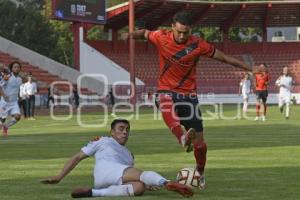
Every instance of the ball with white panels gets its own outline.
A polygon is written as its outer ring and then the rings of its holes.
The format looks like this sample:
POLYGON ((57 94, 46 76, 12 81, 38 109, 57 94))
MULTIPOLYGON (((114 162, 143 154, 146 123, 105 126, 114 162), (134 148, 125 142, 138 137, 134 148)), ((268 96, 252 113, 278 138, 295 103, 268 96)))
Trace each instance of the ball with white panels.
POLYGON ((185 167, 180 170, 177 175, 177 181, 182 184, 186 185, 190 187, 199 187, 199 181, 200 175, 198 171, 194 168, 189 167, 185 167))

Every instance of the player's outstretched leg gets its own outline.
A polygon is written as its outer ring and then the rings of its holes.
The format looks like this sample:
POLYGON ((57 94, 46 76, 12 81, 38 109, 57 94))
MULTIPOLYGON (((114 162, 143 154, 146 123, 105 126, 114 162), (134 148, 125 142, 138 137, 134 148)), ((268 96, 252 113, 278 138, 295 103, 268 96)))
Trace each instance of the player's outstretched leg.
POLYGON ((199 188, 201 189, 205 189, 206 185, 204 173, 204 171, 206 163, 207 145, 204 140, 200 138, 193 142, 194 146, 194 156, 196 160, 197 166, 197 170, 200 174, 199 183, 199 188))
POLYGON ((193 196, 193 192, 191 188, 187 186, 174 181, 168 181, 165 185, 166 190, 171 191, 177 192, 178 193, 185 197, 189 197, 193 196))
POLYGON ((193 146, 192 141, 194 140, 195 136, 195 131, 194 129, 190 129, 186 132, 185 133, 185 128, 180 125, 180 120, 177 114, 174 109, 173 102, 173 100, 171 96, 166 94, 160 94, 158 98, 159 98, 159 107, 161 111, 162 115, 163 118, 166 124, 171 131, 176 137, 177 138, 179 143, 185 148, 187 152, 189 152, 193 150, 193 146))

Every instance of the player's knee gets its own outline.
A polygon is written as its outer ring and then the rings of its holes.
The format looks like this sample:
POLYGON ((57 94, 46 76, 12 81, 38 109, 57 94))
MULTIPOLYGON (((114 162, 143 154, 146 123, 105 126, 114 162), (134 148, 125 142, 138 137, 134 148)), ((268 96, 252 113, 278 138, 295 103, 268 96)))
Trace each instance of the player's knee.
POLYGON ((133 187, 134 194, 135 196, 139 196, 143 195, 144 191, 145 193, 146 188, 144 183, 139 181, 140 182, 136 182, 132 183, 133 187))

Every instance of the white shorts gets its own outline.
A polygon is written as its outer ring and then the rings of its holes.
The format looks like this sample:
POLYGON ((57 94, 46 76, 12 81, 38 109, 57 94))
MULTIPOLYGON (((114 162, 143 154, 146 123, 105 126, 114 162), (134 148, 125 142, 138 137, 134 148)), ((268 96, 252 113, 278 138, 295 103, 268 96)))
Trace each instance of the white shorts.
POLYGON ((291 95, 290 94, 280 95, 279 93, 279 106, 282 106, 284 104, 290 104, 291 102, 291 95))
POLYGON ((2 100, 0 102, 0 117, 2 118, 6 118, 6 117, 11 115, 20 114, 20 109, 17 101, 11 102, 6 102, 2 100))
POLYGON ((126 169, 132 167, 132 166, 125 165, 113 162, 105 161, 100 161, 102 162, 97 162, 94 169, 94 187, 95 189, 106 188, 109 186, 114 185, 121 185, 123 184, 122 179, 123 174, 125 170, 126 169))
POLYGON ((250 93, 243 93, 245 92, 242 93, 243 99, 249 99, 249 97, 250 93))

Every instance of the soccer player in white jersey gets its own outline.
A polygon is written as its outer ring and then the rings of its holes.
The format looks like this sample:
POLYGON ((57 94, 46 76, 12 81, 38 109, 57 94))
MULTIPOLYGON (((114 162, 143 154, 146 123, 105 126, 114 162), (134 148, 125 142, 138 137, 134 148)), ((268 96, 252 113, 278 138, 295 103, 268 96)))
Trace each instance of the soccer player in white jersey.
POLYGON ((2 119, 4 119, 1 124, 3 132, 3 136, 7 136, 8 134, 8 128, 13 125, 19 121, 21 117, 20 113, 20 109, 18 103, 18 98, 20 85, 22 84, 22 80, 19 75, 19 73, 21 69, 21 65, 19 62, 15 61, 9 64, 10 74, 4 75, 3 80, 1 84, 0 95, 2 99, 1 102, 2 105, 0 107, 2 108, 0 114, 2 119), (5 122, 5 120, 7 116, 11 116, 10 120, 5 122))
POLYGON ((276 84, 279 88, 279 103, 278 103, 281 113, 283 113, 283 109, 285 104, 286 106, 286 111, 285 115, 286 119, 289 119, 290 108, 291 100, 291 92, 292 86, 294 83, 293 79, 290 75, 288 71, 288 67, 284 67, 283 70, 283 74, 276 80, 276 84))
POLYGON ((174 181, 170 181, 153 171, 142 171, 134 167, 134 159, 132 154, 125 146, 129 137, 130 125, 128 121, 124 119, 115 119, 111 124, 111 137, 99 137, 90 142, 84 147, 67 162, 64 167, 58 175, 42 181, 42 183, 49 184, 57 184, 82 160, 90 156, 95 157, 94 178, 94 188, 75 188, 71 194, 72 198, 92 197, 115 196, 135 196, 142 195, 148 186, 151 187, 163 187, 168 190, 177 192, 185 197, 189 197, 193 195, 192 189, 185 185, 180 184, 174 181))
POLYGON ((239 91, 239 95, 242 94, 243 100, 243 112, 246 113, 248 108, 249 94, 250 96, 251 88, 251 83, 250 78, 248 73, 245 73, 243 78, 240 83, 239 91))

